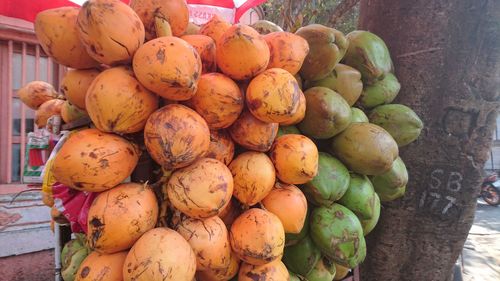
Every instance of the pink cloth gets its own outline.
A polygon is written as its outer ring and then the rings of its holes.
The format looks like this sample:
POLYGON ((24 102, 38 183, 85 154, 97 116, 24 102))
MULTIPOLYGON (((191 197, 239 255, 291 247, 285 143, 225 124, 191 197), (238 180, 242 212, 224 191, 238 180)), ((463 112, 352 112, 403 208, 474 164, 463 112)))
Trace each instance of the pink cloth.
POLYGON ((70 223, 72 232, 77 233, 87 233, 87 220, 89 209, 91 205, 98 193, 79 191, 68 187, 60 183, 53 184, 53 194, 56 208, 61 212, 70 223))

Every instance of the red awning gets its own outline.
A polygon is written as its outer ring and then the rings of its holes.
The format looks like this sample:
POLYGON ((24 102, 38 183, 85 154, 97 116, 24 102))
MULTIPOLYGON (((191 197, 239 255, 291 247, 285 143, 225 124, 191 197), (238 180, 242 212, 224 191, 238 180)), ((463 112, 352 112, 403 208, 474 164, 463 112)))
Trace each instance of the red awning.
MULTIPOLYGON (((33 22, 38 12, 48 9, 64 6, 78 6, 84 2, 86 2, 82 0, 9 0, 1 0, 0 9, 0 14, 9 17, 17 18, 33 22)), ((187 0, 188 4, 192 4, 198 6, 210 6, 223 8, 232 10, 234 15, 234 22, 238 22, 239 18, 249 9, 267 1, 265 0, 187 0)), ((129 0, 120 0, 128 4, 129 0)))

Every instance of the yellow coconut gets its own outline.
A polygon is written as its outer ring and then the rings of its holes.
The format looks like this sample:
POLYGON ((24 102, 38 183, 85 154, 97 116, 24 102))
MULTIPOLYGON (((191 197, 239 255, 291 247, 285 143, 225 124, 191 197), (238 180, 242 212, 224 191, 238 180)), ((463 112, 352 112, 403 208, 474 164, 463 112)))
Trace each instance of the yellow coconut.
POLYGON ((270 53, 267 44, 257 31, 247 25, 237 24, 231 27, 223 33, 219 40, 215 40, 217 44, 216 49, 216 54, 217 64, 219 68, 223 73, 236 80, 242 80, 249 79, 253 77, 266 69, 269 62, 270 53))
POLYGON ((215 15, 199 29, 199 34, 205 35, 210 37, 217 43, 223 34, 230 28, 231 28, 231 24, 226 21, 217 15, 215 15))
POLYGON ((57 99, 53 99, 45 102, 36 110, 35 115, 35 123, 39 129, 40 128, 45 127, 49 118, 55 115, 61 115, 61 111, 65 101, 63 100, 57 99))
POLYGON ((263 153, 249 151, 239 155, 233 160, 229 166, 234 180, 234 195, 239 201, 248 206, 251 206, 256 204, 266 197, 272 189, 276 179, 275 170, 273 164, 267 155, 263 153))
POLYGON ((28 83, 18 90, 17 94, 18 94, 20 100, 27 106, 32 109, 37 110, 41 105, 47 101, 57 98, 57 93, 52 85, 46 82, 42 81, 33 81, 28 83))
POLYGON ((124 251, 111 254, 102 254, 97 252, 93 252, 88 255, 83 261, 80 266, 75 276, 75 281, 93 281, 97 280, 116 281, 123 281, 123 266, 128 252, 124 251))
POLYGON ((288 134, 277 138, 271 149, 270 155, 276 169, 277 177, 283 182, 291 184, 303 184, 313 179, 317 175, 318 169, 318 150, 315 144, 308 138, 302 135, 294 134, 288 134))
POLYGON ((69 138, 63 145, 54 159, 52 170, 54 177, 63 184, 79 190, 95 192, 103 191, 111 188, 117 185, 130 176, 138 161, 139 156, 135 146, 123 138, 113 134, 105 133, 101 132, 96 129, 85 129, 72 134, 69 138))
POLYGON ((221 162, 215 159, 207 158, 203 158, 188 166, 178 170, 173 173, 168 182, 166 187, 168 196, 170 202, 176 209, 189 216, 195 218, 207 218, 218 215, 229 202, 233 192, 233 178, 229 169, 221 162))
POLYGON ((76 106, 81 109, 85 109, 85 99, 87 91, 90 86, 92 82, 97 76, 101 72, 96 69, 88 69, 86 70, 68 70, 68 71, 61 82, 60 89, 63 94, 67 100, 76 106))
POLYGON ((299 107, 301 91, 294 76, 285 70, 278 68, 273 68, 265 71, 255 77, 248 86, 246 93, 246 102, 249 109, 253 115, 262 121, 270 123, 276 122, 277 123, 291 121, 299 107))
POLYGON ((188 100, 195 94, 202 69, 201 59, 197 51, 188 43, 180 38, 172 37, 161 37, 150 41, 143 45, 136 53, 133 60, 133 66, 137 79, 147 88, 164 98, 177 101, 188 100))
POLYGON ((270 52, 270 60, 268 68, 281 68, 289 72, 293 75, 297 74, 303 63, 305 58, 309 52, 309 46, 307 41, 303 38, 292 33, 281 31, 283 32, 273 32, 262 36, 269 46, 270 52))
POLYGON ((82 6, 78 15, 77 24, 78 34, 89 55, 96 60, 104 64, 111 65, 130 63, 137 49, 143 44, 145 37, 145 30, 140 18, 131 7, 119 0, 88 0, 82 6))
POLYGON ((156 38, 157 34, 155 26, 155 16, 165 20, 169 23, 171 29, 174 36, 181 36, 186 30, 189 20, 189 13, 187 4, 185 0, 131 0, 129 4, 132 9, 136 12, 143 22, 145 29, 145 37, 147 41, 156 38))
POLYGON ((280 260, 276 260, 276 261, 269 263, 261 265, 252 265, 247 263, 243 263, 240 268, 238 276, 238 281, 253 281, 257 280, 282 281, 288 281, 290 277, 287 269, 285 265, 280 260))
POLYGON ((293 233, 295 234, 300 233, 304 225, 307 213, 307 201, 305 196, 299 188, 294 185, 276 183, 275 188, 269 192, 269 194, 262 200, 262 204, 266 210, 278 216, 282 223, 286 233, 293 233))
POLYGON ((88 90, 85 101, 87 111, 95 126, 100 130, 104 132, 111 132, 121 134, 126 134, 138 132, 143 130, 148 118, 158 107, 158 96, 148 90, 141 85, 134 76, 133 70, 129 67, 122 66, 108 69, 99 74, 94 80, 88 90))
POLYGON ((180 223, 176 225, 175 230, 186 239, 195 253, 197 260, 197 270, 208 270, 225 269, 230 265, 231 259, 231 250, 227 228, 222 220, 217 216, 212 217, 200 220, 186 217, 180 223))
POLYGON ((190 103, 193 107, 207 122, 208 126, 212 129, 217 129, 226 128, 233 124, 242 112, 244 105, 244 98, 237 84, 228 77, 219 73, 209 73, 201 76, 195 96, 190 101, 190 103))
POLYGON ((196 49, 199 54, 201 58, 202 64, 202 73, 209 73, 217 71, 216 58, 216 48, 215 41, 210 37, 205 35, 197 34, 193 35, 185 35, 180 38, 184 40, 190 44, 196 49))
POLYGON ((231 138, 227 131, 223 130, 210 130, 210 145, 208 151, 205 155, 205 157, 210 158, 216 159, 222 162, 227 165, 232 161, 234 155, 235 147, 234 143, 231 138))
POLYGON ((190 281, 194 279, 196 268, 196 257, 188 242, 179 234, 175 231, 167 228, 155 228, 145 233, 134 245, 126 257, 123 269, 123 281, 154 281, 158 280, 165 281, 190 281))
POLYGON ((61 7, 59 8, 45 10, 38 13, 34 23, 34 27, 37 38, 46 54, 48 55, 58 63, 72 68, 83 69, 95 67, 99 65, 87 52, 78 35, 77 28, 77 17, 80 10, 78 7, 61 7))
POLYGON ((264 210, 255 208, 251 208, 238 217, 231 226, 230 233, 230 240, 233 251, 245 262, 254 265, 262 265, 273 261, 278 260, 282 257, 285 241, 285 235, 282 223, 276 215, 264 210))
POLYGON ((129 249, 137 240, 143 234, 154 227, 156 223, 158 215, 158 205, 155 194, 149 186, 136 183, 125 183, 119 185, 115 188, 100 193, 93 202, 88 212, 88 226, 87 241, 91 248, 102 253, 114 253, 129 249))
POLYGON ((222 269, 209 269, 197 272, 196 277, 196 281, 229 281, 238 274, 240 261, 234 253, 231 253, 230 263, 226 268, 222 269))
POLYGON ((236 121, 232 125, 229 129, 229 133, 234 141, 245 148, 252 150, 264 152, 268 151, 272 145, 278 131, 279 123, 270 123, 264 122, 256 118, 248 110, 244 110, 236 121))
POLYGON ((170 170, 187 166, 204 155, 208 151, 210 143, 210 134, 209 129, 204 119, 193 110, 185 106, 177 104, 170 104, 163 107, 150 115, 144 130, 145 145, 152 158, 166 169, 170 170))

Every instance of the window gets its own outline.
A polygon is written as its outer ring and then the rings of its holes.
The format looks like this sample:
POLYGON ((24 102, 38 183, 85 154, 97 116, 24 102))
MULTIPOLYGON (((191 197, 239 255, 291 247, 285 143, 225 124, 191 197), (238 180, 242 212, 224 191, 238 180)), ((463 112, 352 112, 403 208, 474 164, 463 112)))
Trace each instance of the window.
POLYGON ((41 47, 32 40, 7 40, 0 40, 0 65, 1 69, 0 84, 0 184, 21 183, 24 165, 26 134, 35 130, 34 119, 35 111, 25 106, 19 99, 17 95, 17 90, 30 81, 39 80, 45 81, 53 84, 57 90, 61 72, 60 67, 45 55, 41 47))

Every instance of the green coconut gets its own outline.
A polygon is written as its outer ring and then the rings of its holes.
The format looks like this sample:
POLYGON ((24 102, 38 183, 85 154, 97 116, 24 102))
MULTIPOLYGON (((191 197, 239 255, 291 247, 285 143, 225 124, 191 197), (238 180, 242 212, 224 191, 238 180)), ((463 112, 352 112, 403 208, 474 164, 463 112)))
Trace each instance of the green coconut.
POLYGON ((318 24, 312 24, 300 28, 296 31, 296 35, 303 37, 308 43, 310 50, 304 61, 300 71, 301 76, 303 79, 313 81, 322 79, 332 72, 337 63, 344 57, 349 43, 343 33, 335 29, 318 24))
POLYGON ((379 105, 391 103, 395 99, 398 94, 400 90, 400 84, 395 75, 391 73, 387 73, 383 79, 375 82, 371 85, 367 85, 363 90, 359 99, 359 103, 362 107, 367 108, 371 108, 375 107, 379 105))
POLYGON ((61 253, 61 264, 62 266, 61 271, 61 275, 64 281, 71 281, 75 280, 77 272, 80 266, 80 265, 90 252, 90 249, 86 246, 85 241, 85 234, 76 234, 76 238, 66 243, 61 253))
POLYGON ((403 187, 395 189, 389 189, 384 187, 379 189, 377 192, 381 202, 388 202, 393 201, 399 198, 403 197, 406 191, 406 186, 403 186, 403 187))
POLYGON ((306 274, 306 279, 309 281, 332 281, 335 276, 336 272, 336 268, 334 263, 324 256, 323 258, 318 261, 315 266, 307 276, 306 274))
POLYGON ((391 189, 396 189, 404 187, 408 182, 408 173, 405 165, 403 161, 399 156, 393 163, 390 170, 380 175, 371 177, 371 181, 374 187, 376 192, 384 188, 391 189))
POLYGON ((321 257, 321 252, 315 245, 309 236, 306 236, 296 244, 291 246, 285 247, 283 256, 282 261, 290 271, 300 275, 305 276, 312 270, 318 261, 321 257))
POLYGON ((351 110, 351 123, 368 123, 369 121, 368 117, 366 115, 362 110, 358 108, 352 107, 351 110))
POLYGON ((404 105, 398 104, 388 104, 379 106, 372 110, 369 116, 370 122, 378 125, 388 131, 400 147, 410 144, 418 138, 423 128, 423 123, 415 112, 410 108, 404 105))
POLYGON ((374 211, 372 217, 369 219, 363 219, 358 217, 360 220, 363 230, 364 236, 368 235, 375 227, 380 217, 381 206, 379 197, 376 193, 375 196, 375 202, 373 210, 374 211))
POLYGON ((365 175, 380 175, 390 170, 392 164, 397 157, 399 152, 398 145, 389 133, 378 125, 367 123, 351 123, 349 127, 332 139, 330 148, 334 155, 346 165, 351 170, 357 173, 365 175))
POLYGON ((281 27, 274 23, 270 21, 264 20, 259 20, 257 21, 250 26, 255 29, 259 34, 263 35, 268 34, 274 32, 279 32, 284 30, 281 27))
POLYGON ((283 135, 290 134, 301 134, 301 133, 297 127, 293 125, 288 125, 290 126, 279 126, 278 132, 276 138, 277 138, 283 135))
POLYGON ((356 267, 363 260, 366 255, 366 244, 364 240, 362 225, 356 215, 347 208, 339 204, 335 203, 330 206, 322 206, 312 210, 310 226, 311 224, 310 235, 313 241, 322 252, 324 254, 340 265, 352 268, 356 267))
POLYGON ((352 211, 361 219, 368 219, 372 218, 375 212, 376 194, 373 186, 369 179, 366 176, 353 173, 352 172, 350 180, 349 187, 343 196, 338 202, 352 211))
POLYGON ((306 100, 306 110, 304 119, 298 124, 299 130, 304 134, 310 137, 318 139, 328 139, 338 134, 347 128, 351 121, 351 111, 350 107, 344 99, 339 94, 332 90, 324 87, 313 87, 304 92, 306 100))
POLYGON ((302 189, 309 201, 316 205, 323 205, 328 206, 342 197, 345 193, 349 186, 350 177, 348 169, 337 159, 329 154, 324 152, 319 152, 318 169, 318 174, 309 182, 303 185, 302 189))
POLYGON ((289 270, 288 273, 289 271, 289 281, 309 281, 300 276, 294 273, 289 270))
POLYGON ((367 31, 358 30, 347 34, 348 48, 343 60, 344 63, 355 68, 361 73, 363 81, 368 84, 370 84, 376 81, 384 78, 384 76, 392 70, 392 61, 387 47, 384 41, 379 36, 367 31))
POLYGON ((349 66, 340 63, 335 66, 334 70, 330 73, 324 78, 320 80, 314 81, 306 81, 305 86, 307 88, 315 87, 317 86, 326 87, 340 94, 347 102, 350 106, 354 105, 360 96, 363 89, 363 85, 361 80, 361 76, 360 72, 353 68, 349 66))

